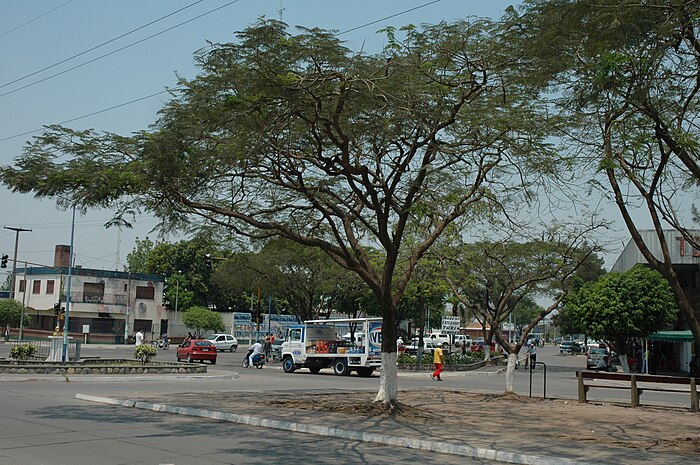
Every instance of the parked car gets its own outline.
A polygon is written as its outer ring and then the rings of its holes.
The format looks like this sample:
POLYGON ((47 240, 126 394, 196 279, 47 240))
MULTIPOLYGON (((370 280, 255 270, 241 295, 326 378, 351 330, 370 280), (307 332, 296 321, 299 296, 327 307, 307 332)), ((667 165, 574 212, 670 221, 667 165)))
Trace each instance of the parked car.
POLYGON ((432 333, 424 337, 424 340, 429 341, 446 349, 450 344, 450 336, 445 333, 432 333))
POLYGON ((587 368, 591 369, 596 367, 599 361, 603 359, 606 356, 610 357, 607 349, 603 348, 594 347, 589 349, 589 352, 587 358, 587 368))
MULTIPOLYGON (((433 342, 424 339, 423 353, 433 353, 437 345, 433 342)), ((412 355, 417 355, 418 344, 415 340, 412 344, 406 346, 405 353, 412 355)))
POLYGON ((272 344, 271 349, 271 353, 273 360, 281 360, 282 356, 281 355, 281 348, 282 344, 286 341, 282 338, 278 338, 280 339, 275 339, 275 340, 272 344))
POLYGON ((458 334, 454 336, 454 343, 455 347, 460 348, 463 346, 461 345, 466 345, 466 347, 470 347, 472 342, 471 338, 469 335, 463 334, 458 334))
POLYGON ((217 356, 217 350, 213 343, 206 339, 192 339, 183 342, 180 346, 178 346, 176 355, 177 361, 185 360, 189 363, 198 360, 202 362, 206 360, 212 364, 216 364, 217 356))
POLYGON ((574 341, 562 341, 560 345, 560 354, 578 354, 582 352, 581 346, 578 342, 574 341))
POLYGON ((238 345, 238 341, 233 335, 229 334, 214 334, 205 338, 210 341, 216 347, 218 351, 223 351, 228 350, 231 352, 236 352, 238 345))

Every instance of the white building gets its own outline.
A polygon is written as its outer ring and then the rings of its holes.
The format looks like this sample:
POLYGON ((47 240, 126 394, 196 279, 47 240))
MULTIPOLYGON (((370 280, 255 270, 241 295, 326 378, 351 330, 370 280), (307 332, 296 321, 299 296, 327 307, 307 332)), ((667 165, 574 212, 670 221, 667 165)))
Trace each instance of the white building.
MULTIPOLYGON (((700 318, 700 250, 696 249, 684 239, 677 230, 666 230, 663 232, 665 241, 668 245, 670 258, 673 268, 686 295, 694 309, 696 317, 700 318)), ((661 331, 652 335, 648 339, 656 344, 656 354, 659 358, 658 367, 659 371, 689 371, 689 362, 692 357, 692 344, 693 338, 684 315, 680 314, 670 331, 661 331)), ((642 255, 634 241, 630 240, 612 268, 612 272, 625 272, 637 264, 647 265, 647 261, 642 255)), ((644 242, 655 257, 660 260, 664 260, 660 242, 654 230, 642 230, 640 233, 644 242)), ((693 235, 700 238, 700 230, 693 230, 693 235)))
POLYGON ((57 245, 53 267, 36 267, 18 268, 15 281, 14 298, 25 305, 31 321, 26 330, 53 331, 57 325, 63 326, 63 316, 56 314, 55 309, 68 309, 69 333, 80 337, 87 332, 92 342, 100 341, 120 343, 140 329, 148 335, 158 335, 169 332, 169 326, 181 322, 172 321, 175 314, 163 305, 165 276, 72 267, 70 284, 70 299, 68 303, 68 266, 70 251, 68 246, 57 245))

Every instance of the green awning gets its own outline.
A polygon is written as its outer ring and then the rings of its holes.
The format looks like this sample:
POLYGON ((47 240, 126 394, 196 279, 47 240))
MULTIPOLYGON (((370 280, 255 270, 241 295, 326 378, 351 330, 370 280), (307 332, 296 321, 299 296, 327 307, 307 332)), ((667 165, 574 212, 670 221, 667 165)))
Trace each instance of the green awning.
POLYGON ((678 342, 692 342, 694 339, 692 334, 690 330, 684 331, 661 331, 651 334, 646 338, 650 341, 655 341, 678 342))

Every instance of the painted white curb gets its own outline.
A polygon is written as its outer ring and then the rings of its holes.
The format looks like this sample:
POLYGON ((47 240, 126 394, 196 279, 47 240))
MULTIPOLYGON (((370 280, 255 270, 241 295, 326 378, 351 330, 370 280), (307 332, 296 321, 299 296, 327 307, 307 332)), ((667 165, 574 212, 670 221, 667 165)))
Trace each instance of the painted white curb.
POLYGON ((88 395, 78 393, 74 396, 78 399, 94 402, 182 415, 212 419, 258 427, 264 427, 282 430, 319 435, 407 448, 431 451, 448 454, 515 464, 536 465, 593 465, 588 463, 564 459, 557 459, 499 451, 463 445, 393 436, 383 434, 362 432, 329 427, 278 420, 266 419, 258 417, 163 404, 139 401, 118 399, 88 395))

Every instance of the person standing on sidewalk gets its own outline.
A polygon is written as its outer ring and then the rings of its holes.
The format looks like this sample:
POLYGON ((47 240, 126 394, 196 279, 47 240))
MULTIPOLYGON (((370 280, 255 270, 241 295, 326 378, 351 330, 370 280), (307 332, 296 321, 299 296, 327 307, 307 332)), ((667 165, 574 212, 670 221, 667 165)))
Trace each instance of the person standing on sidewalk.
POLYGON ((442 381, 441 374, 443 370, 444 356, 443 351, 441 347, 437 346, 434 350, 434 357, 435 371, 431 375, 431 379, 438 381, 442 381))

